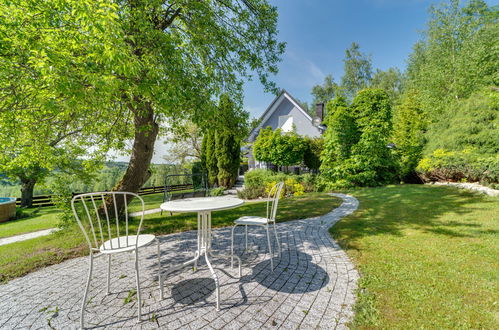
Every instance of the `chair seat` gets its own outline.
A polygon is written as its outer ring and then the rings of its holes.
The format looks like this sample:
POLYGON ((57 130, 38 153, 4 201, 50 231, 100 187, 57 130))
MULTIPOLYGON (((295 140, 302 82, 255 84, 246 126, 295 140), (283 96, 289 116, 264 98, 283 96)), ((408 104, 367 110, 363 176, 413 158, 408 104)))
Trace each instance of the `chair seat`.
POLYGON ((268 219, 263 217, 255 216, 244 216, 235 220, 235 223, 239 225, 265 225, 269 223, 268 219))
POLYGON ((123 236, 109 240, 99 247, 100 252, 106 254, 125 252, 134 250, 136 246, 137 238, 138 236, 138 245, 137 243, 138 248, 148 245, 155 240, 155 235, 145 234, 143 235, 128 235, 128 245, 127 242, 126 236, 123 236))

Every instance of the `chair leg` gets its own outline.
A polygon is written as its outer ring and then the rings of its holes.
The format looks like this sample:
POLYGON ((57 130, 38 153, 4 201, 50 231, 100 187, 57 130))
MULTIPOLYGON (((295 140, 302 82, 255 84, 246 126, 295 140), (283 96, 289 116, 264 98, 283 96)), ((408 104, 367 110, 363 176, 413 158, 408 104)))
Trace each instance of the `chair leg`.
POLYGON ((109 254, 108 257, 108 264, 107 281, 107 285, 106 294, 109 295, 110 293, 110 280, 111 264, 111 254, 109 254))
POLYGON ((93 256, 92 251, 89 256, 89 269, 87 281, 82 303, 80 319, 80 328, 84 330, 84 317, 85 305, 86 307, 88 293, 93 269, 93 256))
POLYGON ((160 243, 158 239, 156 237, 157 247, 158 265, 158 278, 160 290, 160 299, 164 299, 164 287, 161 272, 161 258, 160 243))
POLYGON ((269 251, 270 258, 271 264, 271 269, 273 272, 274 267, 273 266, 273 256, 271 244, 269 230, 269 226, 267 225, 264 227, 266 228, 267 236, 269 251))
POLYGON ((231 236, 231 269, 233 268, 234 258, 234 232, 237 225, 235 225, 232 227, 231 236))
POLYGON ((279 241, 277 232, 276 228, 276 224, 274 220, 273 228, 274 226, 274 230, 277 246, 278 244, 278 253, 280 259, 281 257, 281 246, 279 241))
POLYGON ((247 253, 248 249, 248 225, 245 225, 245 250, 247 253))
POLYGON ((141 302, 142 304, 141 297, 140 285, 139 272, 139 264, 138 262, 139 258, 138 253, 138 249, 136 249, 135 252, 135 267, 136 275, 137 293, 138 313, 138 322, 142 321, 141 320, 141 302))

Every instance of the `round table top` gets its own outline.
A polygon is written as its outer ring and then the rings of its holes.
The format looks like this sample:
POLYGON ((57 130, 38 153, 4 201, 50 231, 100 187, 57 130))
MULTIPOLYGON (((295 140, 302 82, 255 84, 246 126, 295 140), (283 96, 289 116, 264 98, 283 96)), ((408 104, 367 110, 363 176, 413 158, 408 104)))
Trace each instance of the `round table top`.
POLYGON ((199 197, 197 198, 190 198, 174 200, 163 203, 160 206, 161 209, 165 211, 176 212, 191 212, 212 211, 229 209, 237 207, 245 203, 240 199, 232 197, 199 197))

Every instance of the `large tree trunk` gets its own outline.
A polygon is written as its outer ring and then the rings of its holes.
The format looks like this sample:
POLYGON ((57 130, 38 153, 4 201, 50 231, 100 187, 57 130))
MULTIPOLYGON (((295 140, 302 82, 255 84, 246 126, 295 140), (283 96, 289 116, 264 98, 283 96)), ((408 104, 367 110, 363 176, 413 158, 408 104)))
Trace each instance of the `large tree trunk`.
POLYGON ((36 179, 22 177, 20 178, 21 184, 21 207, 30 207, 32 206, 33 198, 34 187, 36 183, 36 179))
MULTIPOLYGON (((124 191, 136 193, 150 177, 151 173, 149 169, 154 150, 154 144, 159 131, 159 127, 154 118, 154 113, 153 109, 149 103, 143 103, 140 109, 134 109, 134 127, 135 133, 133 147, 129 164, 127 169, 123 177, 112 190, 115 191, 124 191)), ((118 198, 116 201, 120 214, 124 207, 123 199, 118 198)))

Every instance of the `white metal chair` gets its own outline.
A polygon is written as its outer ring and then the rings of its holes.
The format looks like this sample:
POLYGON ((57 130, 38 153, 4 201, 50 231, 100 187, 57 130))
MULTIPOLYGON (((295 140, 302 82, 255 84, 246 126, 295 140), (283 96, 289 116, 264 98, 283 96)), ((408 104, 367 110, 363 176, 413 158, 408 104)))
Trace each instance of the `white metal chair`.
POLYGON ((163 283, 161 279, 160 246, 159 240, 153 235, 146 234, 139 235, 144 216, 144 202, 142 198, 136 194, 128 192, 98 192, 96 193, 87 193, 74 196, 71 202, 73 212, 80 227, 88 243, 90 252, 89 257, 89 268, 88 277, 82 303, 80 323, 81 328, 84 328, 84 315, 90 283, 92 276, 94 258, 106 255, 108 256, 107 287, 106 294, 110 294, 111 255, 124 252, 135 252, 135 265, 137 292, 138 322, 141 322, 141 309, 142 305, 139 276, 139 249, 149 245, 155 241, 157 244, 158 270, 161 298, 163 298, 163 283), (129 222, 127 201, 133 198, 137 198, 141 203, 141 216, 136 235, 129 235, 129 222), (117 203, 118 198, 121 198, 124 203, 124 211, 122 215, 119 214, 117 203), (111 203, 111 210, 108 210, 105 202, 107 198, 111 203))
POLYGON ((278 256, 281 257, 281 249, 276 229, 276 215, 279 199, 285 182, 280 182, 273 186, 269 192, 266 211, 266 217, 250 216, 243 216, 234 221, 235 224, 232 229, 231 240, 231 266, 233 266, 234 246, 234 232, 237 226, 245 226, 245 249, 248 250, 248 226, 262 226, 266 228, 267 238, 270 257, 271 267, 273 272, 273 254, 270 240, 269 227, 272 223, 273 225, 275 237, 279 250, 278 256))

